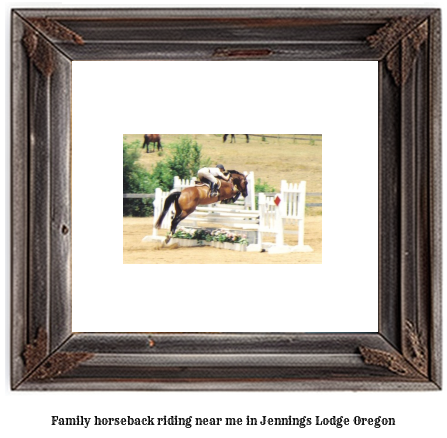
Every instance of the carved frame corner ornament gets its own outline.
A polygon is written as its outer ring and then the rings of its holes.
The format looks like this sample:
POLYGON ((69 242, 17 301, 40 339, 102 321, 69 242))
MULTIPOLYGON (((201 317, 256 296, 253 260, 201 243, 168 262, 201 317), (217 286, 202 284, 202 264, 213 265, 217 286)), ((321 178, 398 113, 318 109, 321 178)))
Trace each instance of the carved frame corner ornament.
POLYGON ((386 368, 393 373, 409 378, 418 378, 422 380, 423 376, 418 372, 415 369, 402 355, 398 354, 370 348, 362 346, 360 346, 359 349, 363 359, 366 364, 386 368))
POLYGON ((411 321, 407 320, 405 327, 405 331, 406 349, 404 349, 406 356, 411 363, 420 373, 426 377, 429 375, 427 355, 428 349, 426 344, 425 339, 416 329, 414 325, 411 321))
POLYGON ((392 372, 410 378, 428 378, 427 347, 423 342, 423 338, 416 330, 412 322, 407 320, 405 325, 404 334, 404 340, 406 347, 403 354, 399 354, 395 352, 388 352, 362 346, 358 348, 366 365, 373 365, 387 368, 392 372))
POLYGON ((94 353, 78 352, 56 352, 52 354, 48 354, 48 335, 44 328, 39 328, 37 336, 32 343, 27 345, 23 355, 26 371, 29 375, 29 380, 41 380, 52 379, 64 375, 77 368, 81 363, 93 358, 94 353))
POLYGON ((399 390, 438 390, 442 387, 441 310, 442 249, 441 130, 441 10, 424 9, 57 9, 18 9, 12 11, 11 212, 11 283, 12 287, 11 388, 15 390, 399 390), (262 62, 325 60, 346 61, 361 60, 378 62, 379 106, 379 321, 378 333, 216 333, 211 326, 206 333, 73 333, 72 328, 71 235, 72 61, 170 60, 230 62, 237 60, 262 62))
POLYGON ((374 34, 366 38, 371 47, 381 53, 387 53, 386 58, 386 65, 391 73, 393 78, 398 86, 405 84, 414 65, 422 44, 426 42, 428 37, 429 28, 428 19, 421 23, 417 17, 399 17, 399 18, 391 20, 374 34))
POLYGON ((48 336, 46 330, 40 327, 37 334, 36 338, 29 344, 27 344, 24 352, 23 357, 25 365, 26 372, 29 373, 33 370, 40 364, 44 361, 47 356, 48 352, 48 336))
POLYGON ((54 68, 54 48, 51 43, 52 39, 58 40, 75 44, 82 45, 85 43, 82 37, 59 23, 57 20, 46 17, 40 18, 30 18, 29 23, 26 27, 23 37, 23 44, 29 57, 40 72, 48 77, 52 75, 54 68))

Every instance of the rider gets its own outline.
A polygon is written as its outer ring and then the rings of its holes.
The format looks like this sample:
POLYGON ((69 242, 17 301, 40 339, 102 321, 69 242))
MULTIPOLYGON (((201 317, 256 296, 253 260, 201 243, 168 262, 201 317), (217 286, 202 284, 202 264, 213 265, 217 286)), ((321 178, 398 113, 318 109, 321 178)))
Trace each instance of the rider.
POLYGON ((198 176, 201 181, 205 179, 211 183, 210 187, 211 191, 210 196, 213 197, 219 195, 219 188, 218 183, 216 177, 220 177, 225 180, 228 181, 230 177, 230 174, 224 176, 225 169, 222 164, 218 164, 213 168, 203 168, 198 171, 198 176))

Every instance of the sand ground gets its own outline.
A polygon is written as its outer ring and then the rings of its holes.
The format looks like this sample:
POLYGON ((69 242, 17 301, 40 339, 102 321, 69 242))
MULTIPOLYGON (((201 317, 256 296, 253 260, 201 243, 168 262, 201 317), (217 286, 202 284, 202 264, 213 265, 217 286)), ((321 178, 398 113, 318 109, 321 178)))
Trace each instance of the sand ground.
MULTIPOLYGON (((270 254, 266 252, 261 253, 247 252, 239 252, 208 247, 199 247, 187 248, 174 245, 166 247, 157 242, 142 242, 143 236, 152 235, 153 218, 123 218, 123 263, 128 264, 257 264, 317 264, 322 263, 322 241, 321 236, 322 216, 311 216, 306 219, 305 244, 312 247, 313 252, 307 253, 270 254)), ((285 234, 285 243, 289 245, 297 245, 297 234, 285 234)), ((286 230, 292 231, 295 227, 287 226, 286 230)))

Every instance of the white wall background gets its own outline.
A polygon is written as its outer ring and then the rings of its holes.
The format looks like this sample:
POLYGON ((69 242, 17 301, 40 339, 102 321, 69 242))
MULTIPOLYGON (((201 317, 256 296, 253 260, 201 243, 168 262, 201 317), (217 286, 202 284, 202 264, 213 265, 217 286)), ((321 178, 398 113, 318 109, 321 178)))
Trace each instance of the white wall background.
MULTIPOLYGON (((0 219, 6 243, 2 256, 6 260, 1 265, 1 278, 5 278, 5 293, 0 316, 3 328, 1 370, 2 374, 1 415, 0 430, 3 436, 24 436, 29 435, 51 437, 116 437, 128 436, 139 437, 189 436, 198 437, 202 436, 227 437, 229 433, 236 436, 279 437, 319 437, 323 436, 362 437, 430 436, 437 437, 446 436, 445 411, 447 400, 445 391, 428 393, 403 393, 399 392, 383 393, 344 392, 340 393, 214 393, 132 393, 97 392, 91 393, 61 392, 39 393, 10 392, 9 387, 9 347, 10 323, 8 290, 9 227, 8 208, 0 219), (254 416, 323 415, 366 416, 371 417, 379 415, 396 418, 397 426, 393 428, 374 429, 369 427, 333 429, 274 427, 251 429, 243 428, 230 430, 226 428, 204 429, 169 428, 156 430, 119 428, 100 429, 76 427, 51 427, 51 415, 74 417, 78 415, 89 416, 135 416, 150 415, 155 416, 172 415, 185 416, 244 417, 248 414, 254 416)), ((93 4, 73 1, 69 3, 55 2, 6 2, 3 16, 5 43, 2 47, 6 53, 1 67, 5 86, 4 102, 5 115, 0 121, 7 140, 9 131, 8 73, 9 65, 7 56, 9 49, 9 10, 14 7, 68 7, 119 6, 98 0, 93 4)), ((413 6, 442 7, 441 1, 425 2, 395 0, 391 5, 388 1, 380 0, 372 4, 361 0, 351 6, 409 7, 413 6)), ((2 180, 2 191, 7 201, 9 194, 9 153, 7 148, 2 148, 5 176, 2 180)), ((293 2, 277 4, 246 0, 243 5, 256 6, 289 6, 302 7, 307 5, 293 2)), ((229 3, 197 0, 194 5, 233 6, 229 3)), ((156 5, 157 2, 133 0, 132 4, 156 5)), ((327 0, 322 6, 350 6, 327 0)), ((186 1, 178 0, 174 6, 191 5, 186 1)), ((327 189, 325 185, 325 212, 328 208, 327 189)), ((131 2, 120 6, 131 7, 131 2)))
MULTIPOLYGON (((377 331, 378 213, 378 95, 376 62, 188 62, 101 62, 73 62, 73 327, 75 331, 148 331, 148 326, 155 331, 224 331, 229 332, 292 331, 377 331), (238 288, 217 287, 215 268, 198 265, 122 265, 122 134, 144 132, 150 129, 157 132, 172 133, 244 132, 323 133, 323 265, 234 265, 227 269, 238 288), (98 181, 93 187, 105 186, 100 196, 92 196, 92 176, 98 181)), ((252 170, 248 161, 238 170, 252 170)))

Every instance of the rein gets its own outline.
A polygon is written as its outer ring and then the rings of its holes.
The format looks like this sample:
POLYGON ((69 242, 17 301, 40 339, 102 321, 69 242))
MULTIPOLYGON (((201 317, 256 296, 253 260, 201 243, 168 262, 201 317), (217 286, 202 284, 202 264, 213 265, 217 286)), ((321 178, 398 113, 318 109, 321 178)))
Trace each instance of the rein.
POLYGON ((233 192, 237 193, 240 192, 240 191, 235 182, 234 183, 234 178, 232 174, 230 173, 229 172, 230 177, 229 181, 231 181, 233 185, 233 192))

